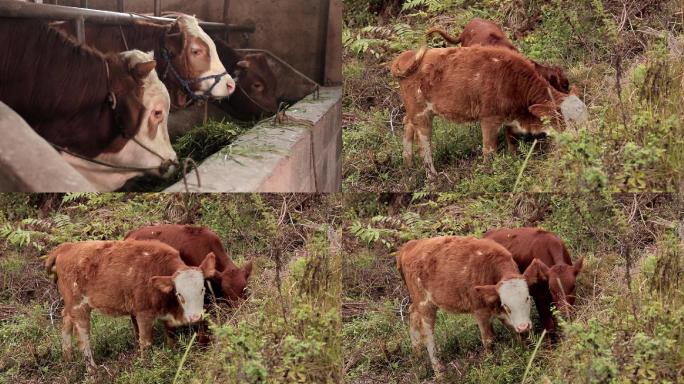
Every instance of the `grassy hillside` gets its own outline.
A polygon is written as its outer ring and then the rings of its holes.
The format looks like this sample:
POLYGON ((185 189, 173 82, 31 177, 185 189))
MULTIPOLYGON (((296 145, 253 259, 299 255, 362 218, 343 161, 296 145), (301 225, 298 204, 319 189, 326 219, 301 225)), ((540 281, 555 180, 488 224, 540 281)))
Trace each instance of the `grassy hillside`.
POLYGON ((465 193, 524 191, 576 192, 587 191, 684 191, 684 104, 681 84, 684 56, 680 0, 621 1, 611 0, 574 1, 568 0, 406 0, 345 0, 344 55, 345 94, 344 105, 344 189, 350 191, 457 191, 465 193), (433 155, 439 176, 433 181, 427 180, 421 160, 411 167, 403 168, 401 154, 404 110, 398 94, 398 82, 389 74, 388 63, 401 52, 427 44, 433 47, 445 46, 440 37, 425 41, 424 32, 435 25, 457 35, 466 23, 474 17, 488 18, 497 22, 522 52, 534 60, 562 66, 589 108, 590 121, 576 129, 554 131, 552 137, 534 145, 530 139, 522 143, 517 154, 512 156, 505 151, 501 134, 499 152, 491 159, 483 159, 479 123, 456 124, 441 118, 435 118, 433 133, 433 155))
POLYGON ((518 344, 509 330, 494 320, 496 339, 492 353, 484 352, 473 316, 447 314, 439 310, 435 333, 438 355, 446 366, 444 382, 475 383, 680 383, 684 372, 684 292, 682 288, 684 273, 684 208, 682 198, 667 194, 575 195, 528 194, 469 197, 447 193, 436 195, 384 195, 379 199, 350 195, 345 198, 348 235, 344 245, 343 314, 344 371, 348 383, 412 383, 433 382, 434 378, 425 349, 418 356, 412 353, 408 329, 408 294, 396 269, 395 252, 406 240, 441 235, 482 235, 487 229, 499 227, 538 226, 558 233, 565 241, 573 258, 585 257, 584 268, 578 279, 576 308, 572 317, 562 322, 564 338, 554 347, 544 344, 534 353, 541 332, 539 325, 524 345, 518 344))
POLYGON ((341 376, 341 351, 339 331, 340 264, 330 241, 337 241, 338 235, 329 229, 326 198, 309 195, 80 194, 52 195, 2 194, 0 198, 0 383, 228 383, 340 382, 341 376), (181 331, 178 348, 165 347, 160 327, 156 328, 154 345, 144 357, 139 354, 129 318, 111 318, 93 312, 91 341, 98 370, 88 377, 79 352, 73 362, 63 361, 61 354, 61 299, 55 285, 44 271, 42 255, 61 242, 94 239, 121 239, 130 229, 158 222, 193 223, 207 226, 217 232, 238 266, 252 258, 255 264, 249 284, 249 298, 235 309, 219 304, 213 306, 209 315, 216 341, 206 348, 193 343, 193 329, 181 331))

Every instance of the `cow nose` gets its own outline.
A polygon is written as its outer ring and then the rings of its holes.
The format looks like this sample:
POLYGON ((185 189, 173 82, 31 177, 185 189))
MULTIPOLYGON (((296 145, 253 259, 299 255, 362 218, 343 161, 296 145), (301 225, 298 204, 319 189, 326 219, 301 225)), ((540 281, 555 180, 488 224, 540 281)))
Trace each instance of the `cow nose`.
POLYGON ((161 164, 159 168, 159 172, 163 178, 170 177, 178 168, 178 164, 177 160, 164 160, 161 164))
POLYGON ((190 322, 196 322, 200 320, 201 319, 201 315, 199 314, 192 314, 194 315, 190 315, 189 318, 190 322))
POLYGON ((227 83, 228 95, 232 94, 235 90, 235 84, 230 82, 227 83))
POLYGON ((516 331, 519 333, 523 333, 527 332, 531 328, 531 324, 529 322, 521 325, 519 325, 516 327, 516 331))

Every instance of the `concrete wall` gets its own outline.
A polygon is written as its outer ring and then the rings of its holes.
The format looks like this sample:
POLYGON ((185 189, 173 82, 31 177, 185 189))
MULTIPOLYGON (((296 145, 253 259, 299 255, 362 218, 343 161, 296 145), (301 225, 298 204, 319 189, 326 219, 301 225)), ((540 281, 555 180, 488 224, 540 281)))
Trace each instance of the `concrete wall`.
MULTIPOLYGON (((341 60, 342 0, 231 0, 229 8, 229 23, 241 24, 250 21, 255 23, 257 31, 246 38, 236 33, 228 37, 234 47, 268 49, 314 80, 326 85, 338 85, 342 84, 341 60), (327 14, 323 14, 327 7, 327 14)), ((177 0, 162 0, 161 7, 162 11, 175 11, 193 14, 206 21, 223 22, 224 0, 201 0, 197 1, 177 0)), ((125 10, 130 12, 153 13, 153 0, 127 0, 125 4, 125 10)), ((116 11, 116 0, 88 0, 88 8, 116 11)), ((57 0, 58 5, 79 6, 81 0, 57 0)))

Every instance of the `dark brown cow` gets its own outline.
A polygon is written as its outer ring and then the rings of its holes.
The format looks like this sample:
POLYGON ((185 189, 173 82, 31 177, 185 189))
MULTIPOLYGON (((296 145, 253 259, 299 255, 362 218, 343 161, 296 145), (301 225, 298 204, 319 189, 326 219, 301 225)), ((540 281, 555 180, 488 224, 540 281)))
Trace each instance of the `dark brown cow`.
POLYGON ((484 237, 495 241, 509 250, 518 265, 520 271, 524 271, 535 259, 544 263, 541 272, 542 279, 537 284, 530 287, 530 292, 535 302, 543 326, 554 340, 556 336, 557 323, 551 311, 551 303, 567 316, 575 302, 575 289, 577 275, 581 272, 583 264, 583 258, 579 258, 573 265, 570 255, 564 243, 556 234, 537 228, 521 228, 511 229, 505 228, 486 232, 484 237))
POLYGON ((252 272, 252 261, 247 262, 241 270, 228 256, 218 236, 208 228, 187 225, 161 224, 139 228, 128 233, 125 239, 148 240, 159 240, 179 250, 182 260, 187 264, 193 266, 200 265, 208 253, 216 254, 216 268, 217 272, 211 280, 213 289, 217 297, 222 297, 233 303, 245 298, 247 282, 252 272))
MULTIPOLYGON (((226 70, 218 57, 215 44, 201 28, 194 16, 182 15, 171 25, 165 26, 141 21, 125 26, 86 23, 85 33, 86 43, 104 52, 116 52, 132 49, 138 49, 144 51, 154 51, 160 77, 168 89, 174 107, 181 108, 186 106, 198 97, 207 96, 218 98, 226 97, 233 93, 235 86, 233 79, 227 74, 218 80, 208 78, 199 82, 197 79, 224 74, 226 70), (187 81, 188 91, 182 82, 187 81)), ((54 25, 69 34, 75 36, 73 23, 54 25)))
POLYGON ((155 67, 155 61, 135 64, 130 71, 127 59, 118 54, 104 55, 97 51, 84 46, 78 46, 42 22, 11 19, 1 19, 0 24, 0 46, 4 48, 0 58, 0 99, 24 118, 37 133, 49 142, 88 157, 94 157, 102 153, 111 153, 120 151, 131 137, 137 134, 144 111, 143 97, 143 81, 155 67))
POLYGON ((433 177, 437 174, 432 161, 431 138, 433 116, 439 115, 456 122, 480 121, 483 137, 483 152, 486 156, 496 150, 497 134, 502 125, 507 126, 506 135, 509 150, 514 150, 513 133, 540 133, 546 130, 541 118, 549 118, 554 124, 559 125, 561 118, 566 121, 582 122, 589 118, 585 104, 575 96, 558 92, 537 72, 531 62, 517 52, 505 48, 476 46, 464 48, 448 48, 428 49, 424 47, 417 52, 411 51, 404 52, 391 63, 392 74, 399 79, 401 97, 406 109, 404 120, 404 160, 407 167, 413 160, 413 140, 418 138, 428 176, 433 177))
POLYGON ((491 317, 497 317, 515 330, 518 334, 527 332, 531 328, 530 313, 531 302, 528 291, 528 284, 534 284, 539 277, 539 268, 542 263, 534 261, 522 276, 510 253, 505 248, 493 241, 469 237, 445 236, 407 242, 399 251, 397 257, 397 265, 407 287, 411 299, 410 312, 410 334, 413 347, 416 353, 422 343, 426 346, 435 373, 439 374, 444 368, 437 357, 437 350, 433 336, 436 313, 438 309, 453 313, 471 313, 476 317, 484 346, 489 349, 494 337, 491 321, 491 317))
MULTIPOLYGON (((456 45, 461 44, 464 48, 475 45, 488 46, 501 46, 516 51, 517 49, 506 36, 501 28, 495 23, 489 20, 474 18, 464 28, 459 37, 455 38, 442 29, 434 28, 427 31, 428 36, 436 33, 440 35, 448 42, 456 45)), ((569 82, 562 68, 555 66, 548 66, 532 61, 536 69, 556 90, 566 93, 570 92, 569 82)))
POLYGON ((236 91, 229 99, 220 101, 219 106, 233 117, 246 121, 258 120, 275 114, 278 109, 278 100, 277 96, 278 82, 264 54, 260 53, 241 55, 233 49, 223 40, 215 39, 218 55, 228 72, 236 81, 236 91))
POLYGON ((131 316, 141 349, 152 344, 153 323, 157 319, 162 319, 166 329, 201 320, 203 311, 204 279, 214 275, 215 256, 210 253, 199 267, 191 267, 183 263, 177 250, 158 241, 88 241, 77 243, 66 243, 59 246, 49 254, 46 263, 46 269, 56 275, 58 288, 64 300, 62 337, 64 357, 70 360, 72 349, 72 334, 76 330, 81 349, 87 361, 89 370, 95 367, 89 340, 90 326, 90 311, 94 309, 111 316, 131 316))

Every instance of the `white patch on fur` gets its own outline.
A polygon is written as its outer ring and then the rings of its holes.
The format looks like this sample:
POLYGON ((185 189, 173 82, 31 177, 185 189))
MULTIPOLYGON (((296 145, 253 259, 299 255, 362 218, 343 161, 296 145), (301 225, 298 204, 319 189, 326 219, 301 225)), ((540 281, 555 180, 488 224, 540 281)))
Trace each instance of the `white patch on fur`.
POLYGON ((180 294, 184 300, 184 302, 181 306, 183 311, 183 320, 190 323, 193 316, 202 315, 204 307, 204 278, 202 272, 197 269, 187 269, 179 272, 177 276, 173 279, 176 294, 180 294))
POLYGON ((502 283, 498 290, 498 292, 502 306, 506 305, 509 309, 511 313, 502 315, 504 321, 514 329, 531 323, 530 316, 531 300, 529 300, 529 292, 527 284, 524 279, 511 279, 502 283))
MULTIPOLYGON (((143 102, 145 109, 141 121, 138 133, 135 137, 138 141, 165 159, 176 160, 177 156, 171 145, 167 128, 170 106, 170 98, 167 89, 159 79, 155 69, 143 81, 144 85, 143 102), (163 121, 158 125, 155 137, 150 137, 148 123, 152 112, 157 109, 161 109, 163 113, 163 121)), ((67 162, 79 172, 99 191, 113 191, 123 186, 127 180, 143 174, 143 172, 119 170, 97 164, 62 153, 67 162)), ((162 160, 130 139, 118 153, 101 153, 95 159, 108 164, 147 168, 157 168, 162 164, 162 160)), ((153 52, 144 53, 138 50, 132 50, 119 53, 129 64, 129 68, 133 68, 137 64, 154 60, 153 52)), ((149 172, 158 176, 166 176, 174 171, 170 168, 166 175, 160 175, 154 169, 149 172)))
MULTIPOLYGON (((199 77, 203 77, 207 76, 220 74, 227 71, 218 56, 215 44, 211 38, 201 29, 195 17, 186 15, 182 15, 177 20, 180 26, 189 34, 202 40, 209 47, 210 65, 209 70, 199 75, 199 77)), ((230 74, 222 77, 218 84, 212 89, 211 94, 215 97, 228 97, 235 89, 235 83, 230 74), (228 85, 231 85, 231 91, 228 90, 228 85)), ((212 79, 201 81, 199 89, 195 94, 202 94, 212 86, 215 81, 212 79)))
POLYGON ((83 297, 80 303, 73 308, 76 309, 80 309, 84 307, 85 306, 89 305, 89 299, 87 296, 83 296, 83 297))
POLYGON ((477 252, 476 250, 476 254, 480 256, 484 255, 483 254, 482 252, 478 250, 477 252))
POLYGON ((149 256, 151 254, 148 252, 143 252, 144 257, 145 256, 149 256))
POLYGON ((500 60, 496 58, 492 58, 492 61, 495 62, 499 62, 500 60))
POLYGON ((586 104, 580 100, 577 96, 571 95, 566 97, 560 105, 560 109, 566 124, 571 122, 579 124, 583 123, 587 121, 589 117, 588 110, 586 104))

